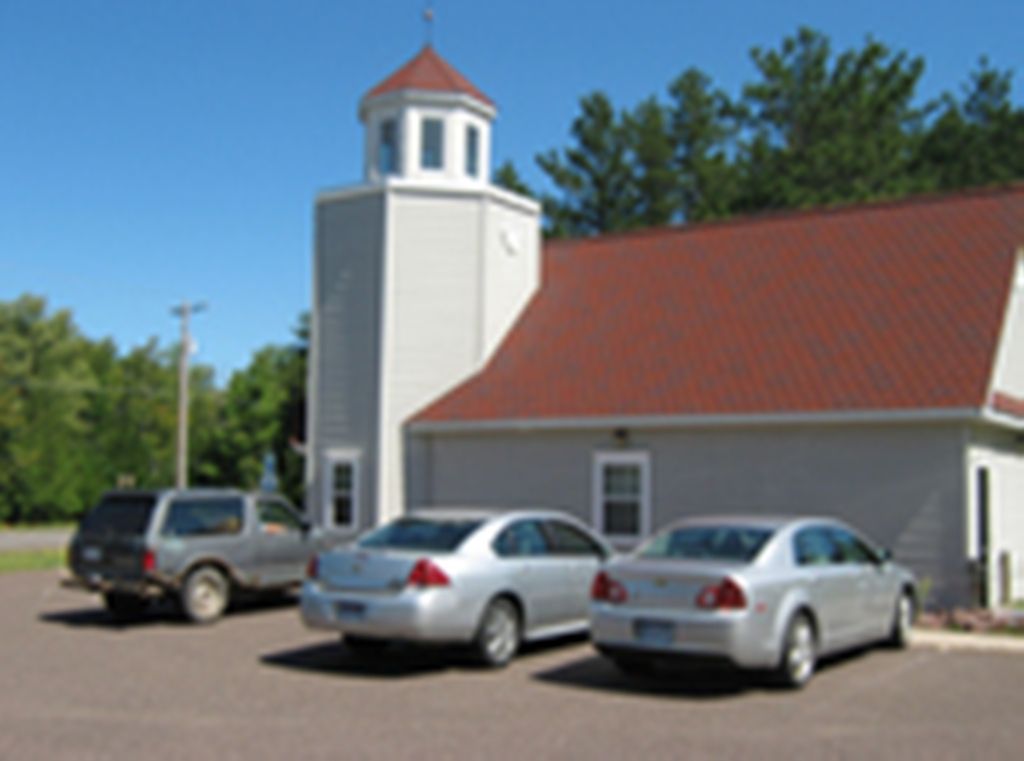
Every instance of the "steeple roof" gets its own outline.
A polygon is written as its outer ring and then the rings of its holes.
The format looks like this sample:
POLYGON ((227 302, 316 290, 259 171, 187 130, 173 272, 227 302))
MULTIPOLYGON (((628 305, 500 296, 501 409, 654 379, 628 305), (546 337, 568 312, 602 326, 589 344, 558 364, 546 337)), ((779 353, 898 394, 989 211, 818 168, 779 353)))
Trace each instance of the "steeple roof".
POLYGON ((492 107, 494 103, 468 80, 448 63, 429 44, 424 46, 418 54, 368 92, 364 99, 372 98, 392 92, 403 90, 420 90, 466 94, 492 107))

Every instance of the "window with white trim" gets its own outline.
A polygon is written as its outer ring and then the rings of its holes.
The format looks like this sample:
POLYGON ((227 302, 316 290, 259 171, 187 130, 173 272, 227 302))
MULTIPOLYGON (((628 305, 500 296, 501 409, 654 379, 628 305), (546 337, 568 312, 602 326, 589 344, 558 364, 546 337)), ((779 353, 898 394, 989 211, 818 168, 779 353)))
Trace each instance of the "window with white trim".
POLYGON ((629 540, 642 538, 650 532, 650 457, 648 452, 597 452, 594 457, 592 494, 593 498, 593 521, 596 528, 609 538, 629 540))
POLYGON ((382 175, 399 174, 399 160, 398 125, 396 119, 389 119, 380 123, 377 161, 378 165, 378 172, 382 175))
POLYGON ((466 152, 465 156, 466 162, 465 168, 466 174, 472 177, 477 177, 479 173, 479 131, 477 127, 469 124, 466 129, 466 152))
POLYGON ((355 529, 358 525, 358 488, 359 484, 358 455, 354 453, 329 452, 325 457, 324 500, 323 513, 325 526, 344 529, 355 529))
POLYGON ((421 167, 425 169, 441 169, 443 165, 443 149, 444 145, 443 124, 442 120, 434 118, 424 118, 421 124, 421 167))

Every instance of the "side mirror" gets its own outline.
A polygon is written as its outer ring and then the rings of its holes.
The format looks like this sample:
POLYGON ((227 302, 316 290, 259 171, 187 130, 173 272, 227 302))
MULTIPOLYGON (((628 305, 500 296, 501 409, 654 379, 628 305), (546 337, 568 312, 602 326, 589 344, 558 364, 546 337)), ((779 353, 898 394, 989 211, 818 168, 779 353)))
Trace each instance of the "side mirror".
POLYGON ((891 551, 887 548, 880 549, 878 554, 879 558, 879 563, 884 564, 892 561, 893 555, 891 551))

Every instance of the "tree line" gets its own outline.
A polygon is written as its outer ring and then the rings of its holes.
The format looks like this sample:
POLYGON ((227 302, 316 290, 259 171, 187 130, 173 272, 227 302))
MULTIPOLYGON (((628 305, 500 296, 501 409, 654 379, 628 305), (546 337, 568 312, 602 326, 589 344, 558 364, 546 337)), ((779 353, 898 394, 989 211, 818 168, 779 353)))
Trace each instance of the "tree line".
MULTIPOLYGON (((68 310, 49 311, 43 297, 24 295, 13 302, 0 302, 0 523, 41 522, 76 518, 92 505, 103 491, 120 484, 139 488, 173 485, 176 438, 178 346, 161 347, 154 339, 121 355, 112 340, 91 340, 81 334, 68 310)), ((302 500, 303 462, 294 445, 303 438, 308 331, 308 318, 301 316, 292 345, 269 345, 256 352, 247 367, 234 373, 225 389, 216 388, 210 366, 193 365, 190 376, 190 484, 258 488, 267 452, 274 455, 280 488, 298 503, 302 500)))
POLYGON ((862 47, 834 54, 827 36, 805 27, 773 49, 753 48, 751 55, 757 78, 743 85, 738 97, 731 97, 698 68, 685 69, 667 88, 667 100, 651 96, 630 109, 618 110, 606 94, 597 90, 581 99, 579 113, 571 125, 569 146, 540 153, 535 159, 555 192, 535 193, 523 182, 513 163, 507 162, 496 171, 497 184, 541 198, 548 236, 582 236, 652 226, 715 219, 761 211, 847 203, 1008 182, 1024 177, 1024 109, 1011 103, 1012 72, 997 70, 984 57, 957 94, 947 92, 930 102, 918 103, 917 90, 926 62, 869 38, 862 47))

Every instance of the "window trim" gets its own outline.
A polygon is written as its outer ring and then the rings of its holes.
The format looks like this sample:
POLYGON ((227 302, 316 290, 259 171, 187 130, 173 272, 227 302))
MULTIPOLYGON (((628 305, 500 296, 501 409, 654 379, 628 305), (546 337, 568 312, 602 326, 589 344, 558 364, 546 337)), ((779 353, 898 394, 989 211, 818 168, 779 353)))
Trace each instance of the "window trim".
POLYGON ((651 491, 651 457, 649 451, 597 451, 593 453, 591 475, 591 518, 594 529, 611 541, 639 541, 650 535, 652 522, 651 517, 652 508, 651 491), (603 479, 604 469, 610 465, 625 465, 638 466, 640 474, 639 515, 639 532, 635 534, 614 534, 605 532, 603 479))
POLYGON ((320 515, 323 527, 351 531, 357 530, 360 524, 360 507, 361 469, 360 465, 361 454, 358 450, 344 449, 330 449, 323 453, 324 476, 322 482, 320 515), (335 468, 339 465, 348 465, 352 471, 351 490, 351 509, 350 522, 346 524, 335 523, 334 505, 335 487, 335 468))

